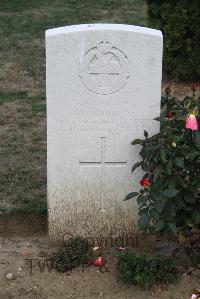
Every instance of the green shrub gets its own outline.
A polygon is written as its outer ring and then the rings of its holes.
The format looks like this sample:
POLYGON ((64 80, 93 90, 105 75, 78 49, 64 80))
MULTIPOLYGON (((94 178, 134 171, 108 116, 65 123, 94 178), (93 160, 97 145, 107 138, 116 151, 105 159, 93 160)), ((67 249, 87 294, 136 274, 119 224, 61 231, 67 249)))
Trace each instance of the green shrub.
POLYGON ((158 282, 169 283, 177 282, 179 277, 178 273, 176 269, 175 263, 173 259, 164 257, 150 257, 144 254, 136 254, 132 251, 126 251, 123 253, 119 253, 116 255, 117 259, 117 270, 118 274, 117 275, 119 280, 126 283, 130 283, 137 284, 145 288, 149 288, 158 282))
POLYGON ((139 206, 139 219, 138 223, 141 230, 148 232, 154 232, 159 233, 165 231, 170 232, 174 235, 184 239, 184 234, 193 228, 200 228, 200 126, 198 130, 185 129, 185 123, 187 115, 195 111, 197 119, 199 122, 200 108, 200 100, 193 97, 187 97, 182 101, 170 96, 168 91, 168 95, 162 98, 162 111, 160 119, 161 125, 160 132, 152 137, 148 137, 148 133, 144 131, 145 139, 143 140, 137 139, 132 142, 133 145, 140 144, 142 147, 140 154, 143 159, 132 167, 133 172, 137 167, 141 167, 144 172, 144 176, 140 183, 143 187, 139 192, 133 192, 127 195, 125 200, 135 197, 139 206))
POLYGON ((61 247, 51 255, 55 266, 58 271, 64 272, 72 269, 73 268, 77 267, 82 264, 86 262, 91 256, 91 251, 88 242, 84 239, 78 237, 74 238, 69 238, 68 240, 64 241, 61 247))
POLYGON ((146 0, 148 8, 148 24, 150 27, 159 29, 163 32, 164 42, 164 71, 171 75, 175 78, 188 80, 200 78, 200 38, 199 40, 200 32, 200 0, 181 0, 177 1, 171 0, 146 0))

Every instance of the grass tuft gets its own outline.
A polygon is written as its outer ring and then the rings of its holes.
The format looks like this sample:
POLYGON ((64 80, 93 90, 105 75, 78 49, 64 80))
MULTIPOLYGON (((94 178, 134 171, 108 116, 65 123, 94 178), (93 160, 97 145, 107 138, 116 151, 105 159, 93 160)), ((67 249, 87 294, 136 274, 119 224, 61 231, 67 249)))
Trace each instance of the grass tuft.
POLYGON ((11 101, 27 99, 28 95, 27 97, 27 92, 25 91, 15 91, 11 92, 5 91, 0 90, 0 104, 2 104, 6 102, 11 102, 11 101))
POLYGON ((29 214, 47 214, 47 204, 46 200, 34 200, 36 201, 29 202, 24 204, 22 207, 18 208, 2 209, 1 208, 1 213, 6 214, 12 215, 29 214))
POLYGON ((33 112, 37 113, 38 112, 45 112, 46 110, 46 104, 44 103, 34 103, 32 106, 32 108, 33 112))

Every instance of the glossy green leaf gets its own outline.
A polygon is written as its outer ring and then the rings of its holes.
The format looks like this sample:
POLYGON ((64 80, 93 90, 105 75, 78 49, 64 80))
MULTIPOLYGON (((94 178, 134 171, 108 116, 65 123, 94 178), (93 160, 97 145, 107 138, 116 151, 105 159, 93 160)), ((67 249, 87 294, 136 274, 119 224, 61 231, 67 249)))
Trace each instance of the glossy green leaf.
POLYGON ((140 215, 147 214, 149 209, 148 207, 143 207, 145 208, 141 208, 138 213, 138 215, 140 215))
POLYGON ((142 204, 142 200, 143 196, 141 193, 137 198, 137 204, 140 206, 142 204))
POLYGON ((157 209, 153 208, 149 211, 150 216, 153 218, 157 220, 159 220, 159 213, 155 210, 157 209))
POLYGON ((192 135, 193 135, 193 139, 195 144, 199 147, 200 147, 200 130, 196 130, 198 131, 194 131, 192 135))
POLYGON ((171 176, 167 179, 166 179, 163 185, 164 185, 164 187, 168 188, 170 185, 170 188, 176 189, 177 185, 177 182, 176 177, 172 176, 171 176))
POLYGON ((147 195, 142 196, 141 203, 144 204, 148 201, 149 197, 148 193, 147 195))
POLYGON ((166 153, 164 149, 163 148, 160 152, 160 156, 161 160, 165 163, 167 162, 166 153))
POLYGON ((185 187, 185 182, 181 176, 177 176, 176 179, 176 180, 178 184, 179 185, 185 187))
POLYGON ((154 226, 156 232, 159 232, 164 229, 165 225, 165 221, 163 220, 161 220, 157 222, 154 226))
POLYGON ((190 160, 194 160, 195 159, 199 156, 200 156, 200 152, 194 149, 192 150, 188 153, 187 152, 186 159, 190 160))
POLYGON ((168 189, 163 192, 163 196, 169 198, 174 198, 178 193, 180 191, 172 188, 170 188, 168 189))
POLYGON ((137 192, 132 192, 128 194, 124 199, 124 201, 128 200, 135 197, 139 195, 139 193, 137 192))
POLYGON ((142 162, 137 162, 139 163, 134 164, 132 168, 132 172, 140 166, 142 165, 142 162))
POLYGON ((200 224, 200 210, 194 210, 192 214, 192 218, 195 224, 198 225, 200 224))
POLYGON ((142 144, 143 141, 140 139, 136 139, 132 141, 131 144, 133 145, 142 144))
POLYGON ((159 178, 162 171, 162 168, 158 166, 159 167, 156 167, 153 174, 154 174, 153 181, 154 182, 156 182, 158 178, 159 178))
POLYGON ((148 227, 150 221, 150 217, 146 214, 142 214, 139 219, 138 221, 138 225, 140 229, 144 229, 148 227))
POLYGON ((159 146, 157 145, 146 145, 144 148, 143 152, 146 154, 152 151, 156 151, 157 150, 159 146))
POLYGON ((176 157, 174 160, 174 161, 176 165, 177 166, 183 169, 184 169, 184 160, 180 158, 176 157))
POLYGON ((165 202, 162 201, 158 201, 155 205, 156 209, 160 215, 162 213, 165 207, 165 202))
POLYGON ((174 220, 174 219, 176 216, 176 205, 174 201, 171 201, 171 199, 169 199, 166 204, 166 212, 167 210, 169 217, 167 218, 171 220, 170 221, 174 220))
POLYGON ((190 151, 190 147, 185 144, 184 144, 180 146, 179 146, 178 150, 181 154, 185 155, 190 151))
POLYGON ((177 230, 178 232, 177 227, 175 223, 167 223, 168 226, 170 230, 174 236, 177 236, 177 230))
POLYGON ((163 168, 164 171, 166 175, 169 175, 167 176, 171 175, 172 171, 168 164, 166 163, 163 168))

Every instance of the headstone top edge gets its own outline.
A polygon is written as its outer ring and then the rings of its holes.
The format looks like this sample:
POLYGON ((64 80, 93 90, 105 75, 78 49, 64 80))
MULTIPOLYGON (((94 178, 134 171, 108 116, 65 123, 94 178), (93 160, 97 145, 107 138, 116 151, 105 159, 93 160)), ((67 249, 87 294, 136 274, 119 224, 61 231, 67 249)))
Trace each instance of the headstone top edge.
POLYGON ((139 26, 123 24, 112 24, 102 23, 98 23, 96 24, 89 24, 73 25, 55 28, 46 30, 45 33, 46 38, 68 33, 77 32, 91 31, 100 30, 111 30, 132 32, 161 37, 162 39, 162 33, 160 30, 139 26))

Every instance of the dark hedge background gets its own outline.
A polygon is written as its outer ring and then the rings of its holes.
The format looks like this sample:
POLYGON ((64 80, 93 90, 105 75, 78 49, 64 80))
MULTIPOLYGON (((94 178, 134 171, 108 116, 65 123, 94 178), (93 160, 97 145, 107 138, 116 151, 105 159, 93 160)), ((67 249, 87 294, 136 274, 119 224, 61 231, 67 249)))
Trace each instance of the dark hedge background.
POLYGON ((148 26, 162 30, 164 37, 164 71, 168 76, 166 77, 171 77, 182 80, 196 80, 200 79, 200 0, 146 0, 148 8, 148 26))

